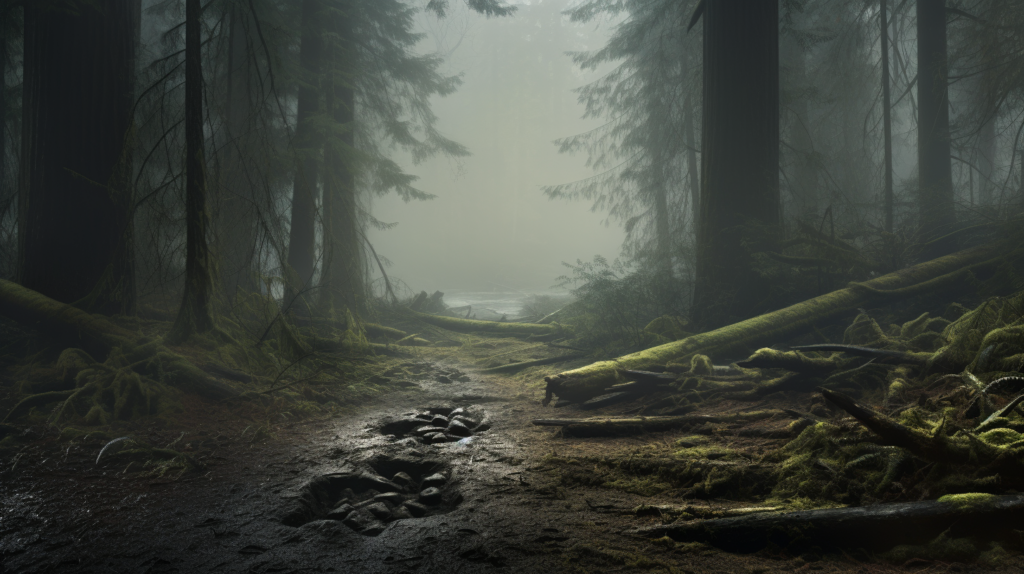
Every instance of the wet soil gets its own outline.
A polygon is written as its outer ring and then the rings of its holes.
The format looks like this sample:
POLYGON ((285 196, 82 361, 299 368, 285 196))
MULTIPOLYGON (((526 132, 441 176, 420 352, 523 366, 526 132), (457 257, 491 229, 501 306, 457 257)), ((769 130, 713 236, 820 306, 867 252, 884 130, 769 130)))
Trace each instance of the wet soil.
MULTIPOLYGON (((203 469, 159 477, 132 469, 133 462, 113 455, 96 464, 96 455, 109 439, 85 437, 76 441, 58 440, 53 432, 29 431, 18 454, 0 461, 0 572, 444 572, 763 572, 796 570, 879 572, 904 569, 851 555, 826 557, 767 551, 752 555, 728 554, 705 546, 634 538, 623 532, 659 518, 632 510, 640 505, 680 504, 668 496, 646 496, 586 483, 584 467, 568 482, 556 461, 567 454, 645 448, 653 440, 672 441, 674 436, 589 439, 558 438, 549 428, 531 426, 530 419, 551 416, 551 409, 540 407, 541 392, 519 379, 477 376, 451 377, 452 365, 429 363, 414 386, 344 416, 257 428, 235 411, 199 402, 185 406, 195 422, 187 428, 136 427, 133 432, 155 446, 172 443, 193 457, 203 469), (392 424, 403 417, 448 413, 457 408, 466 419, 481 426, 468 435, 422 440, 392 424)), ((933 563, 907 564, 910 570, 934 572, 983 571, 979 566, 933 563)), ((728 500, 699 502, 712 507, 729 506, 728 500)), ((1014 562, 997 569, 1017 571, 1014 562)))

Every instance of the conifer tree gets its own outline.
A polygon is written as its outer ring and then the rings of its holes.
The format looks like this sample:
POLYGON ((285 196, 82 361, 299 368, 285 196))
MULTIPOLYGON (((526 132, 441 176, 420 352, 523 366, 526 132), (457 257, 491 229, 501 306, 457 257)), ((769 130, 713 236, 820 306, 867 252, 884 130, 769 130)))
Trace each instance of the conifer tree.
POLYGON ((133 314, 136 301, 132 214, 133 210, 131 141, 136 51, 141 10, 140 0, 51 0, 24 2, 25 36, 22 139, 22 162, 19 189, 19 240, 18 277, 21 284, 62 302, 73 303, 89 311, 111 314, 133 314))

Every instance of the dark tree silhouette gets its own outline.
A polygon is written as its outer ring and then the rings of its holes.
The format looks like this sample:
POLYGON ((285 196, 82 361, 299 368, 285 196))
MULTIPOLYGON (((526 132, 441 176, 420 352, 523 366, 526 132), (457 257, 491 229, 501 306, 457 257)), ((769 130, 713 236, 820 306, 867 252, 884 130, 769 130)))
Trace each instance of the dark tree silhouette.
POLYGON ((208 214, 206 208, 206 182, 203 125, 203 99, 200 30, 200 0, 186 0, 185 85, 186 177, 186 275, 183 299, 174 324, 168 338, 172 341, 182 341, 193 334, 211 331, 214 326, 211 301, 212 287, 210 252, 207 240, 208 214))
POLYGON ((698 233, 696 279, 692 316, 697 325, 705 329, 717 327, 761 312, 760 302, 768 297, 766 280, 753 270, 751 252, 754 245, 763 248, 780 226, 779 143, 778 1, 774 0, 707 0, 704 15, 704 73, 701 210, 698 233))
POLYGON ((917 0, 918 91, 919 109, 918 118, 919 196, 921 239, 925 243, 923 257, 931 258, 950 252, 953 248, 952 242, 947 238, 955 222, 950 143, 946 25, 946 13, 945 0, 917 0))
POLYGON ((109 314, 131 314, 136 309, 133 244, 130 140, 132 128, 134 70, 141 11, 140 0, 34 1, 24 3, 25 14, 22 160, 19 190, 19 241, 18 278, 23 285, 60 301, 75 304, 87 310, 109 314))
POLYGON ((322 3, 318 0, 303 0, 302 5, 300 50, 300 68, 294 148, 297 158, 292 197, 287 264, 291 276, 288 282, 290 292, 286 298, 286 303, 291 301, 297 293, 303 292, 310 287, 315 267, 315 222, 319 175, 317 154, 321 149, 321 138, 311 119, 319 113, 319 87, 323 42, 323 20, 325 15, 322 3))

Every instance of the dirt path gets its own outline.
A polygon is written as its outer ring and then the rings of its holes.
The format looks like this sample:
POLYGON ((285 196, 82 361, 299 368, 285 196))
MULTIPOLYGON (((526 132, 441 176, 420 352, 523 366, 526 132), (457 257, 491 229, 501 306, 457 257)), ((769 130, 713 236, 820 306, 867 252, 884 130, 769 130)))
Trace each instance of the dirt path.
MULTIPOLYGON (((31 440, 16 460, 4 460, 0 498, 0 573, 11 572, 438 572, 443 573, 498 572, 758 572, 797 570, 882 572, 893 568, 875 563, 866 566, 853 559, 819 561, 818 555, 730 555, 702 546, 634 539, 621 533, 639 524, 629 508, 667 501, 576 483, 567 487, 545 457, 572 446, 566 439, 553 439, 551 429, 530 426, 529 420, 552 413, 515 380, 473 376, 462 382, 438 382, 445 365, 426 364, 416 387, 386 397, 386 404, 369 405, 349 417, 281 426, 264 446, 251 444, 241 423, 223 420, 190 430, 185 448, 205 457, 206 468, 177 479, 131 478, 116 458, 96 465, 94 458, 106 440, 85 440, 70 446, 45 436, 31 440), (442 475, 441 497, 422 518, 407 516, 395 505, 388 506, 405 517, 359 533, 340 521, 323 519, 328 507, 346 496, 364 499, 378 491, 361 491, 357 478, 368 473, 388 478, 405 471, 421 489, 427 476, 442 475), (381 421, 432 407, 462 408, 491 427, 467 442, 429 445, 380 433, 381 421)), ((138 429, 165 440, 177 431, 138 429)), ((931 567, 932 572, 957 571, 958 565, 931 567)))

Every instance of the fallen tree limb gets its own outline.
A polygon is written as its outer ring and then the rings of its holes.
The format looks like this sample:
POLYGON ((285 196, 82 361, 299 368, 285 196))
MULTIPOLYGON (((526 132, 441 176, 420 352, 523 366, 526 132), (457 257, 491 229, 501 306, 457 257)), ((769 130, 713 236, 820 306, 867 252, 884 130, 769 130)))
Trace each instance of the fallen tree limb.
POLYGON ((905 426, 878 412, 859 404, 847 395, 821 388, 820 391, 825 398, 851 415, 867 428, 878 435, 886 445, 902 447, 911 453, 927 460, 943 463, 966 464, 991 464, 1002 454, 1000 449, 978 440, 963 440, 946 436, 941 424, 933 435, 905 426))
POLYGON ((737 413, 718 415, 703 415, 699 414, 674 416, 631 417, 572 419, 534 419, 531 423, 537 426, 553 426, 562 427, 564 434, 577 437, 618 435, 657 432, 711 423, 731 423, 757 421, 779 416, 789 417, 783 410, 764 410, 744 413, 737 413))
POLYGON ((899 544, 926 543, 949 529, 951 536, 984 535, 1017 526, 1024 517, 1024 495, 999 496, 979 494, 945 496, 941 500, 876 505, 863 507, 809 510, 784 513, 760 514, 671 524, 638 529, 629 533, 652 538, 668 537, 681 542, 704 542, 732 551, 755 551, 769 544, 785 547, 817 545, 883 549, 899 544))
POLYGON ((621 380, 621 370, 641 370, 673 361, 684 361, 696 354, 723 356, 734 355, 777 343, 787 338, 813 329, 817 324, 835 319, 859 307, 898 300, 909 293, 919 294, 919 290, 900 291, 905 288, 929 282, 928 289, 939 289, 956 282, 959 270, 977 263, 990 261, 999 248, 996 244, 969 249, 920 264, 864 282, 857 287, 848 287, 731 325, 611 360, 594 363, 577 369, 546 377, 547 387, 546 405, 555 394, 561 399, 579 402, 601 393, 606 388, 621 380), (936 277, 944 280, 935 282, 936 277))
POLYGON ((527 368, 552 364, 578 359, 584 356, 577 353, 573 355, 565 355, 507 364, 483 369, 478 372, 483 373, 510 373, 519 371, 527 368))
POLYGON ((924 366, 932 355, 931 353, 911 353, 852 345, 836 344, 816 344, 791 347, 794 351, 840 352, 856 356, 869 357, 881 360, 891 360, 895 362, 924 366))
POLYGON ((565 328, 557 324, 544 324, 484 321, 428 314, 415 311, 409 311, 414 317, 426 323, 452 331, 466 333, 487 333, 514 337, 534 335, 557 335, 565 332, 565 328))

